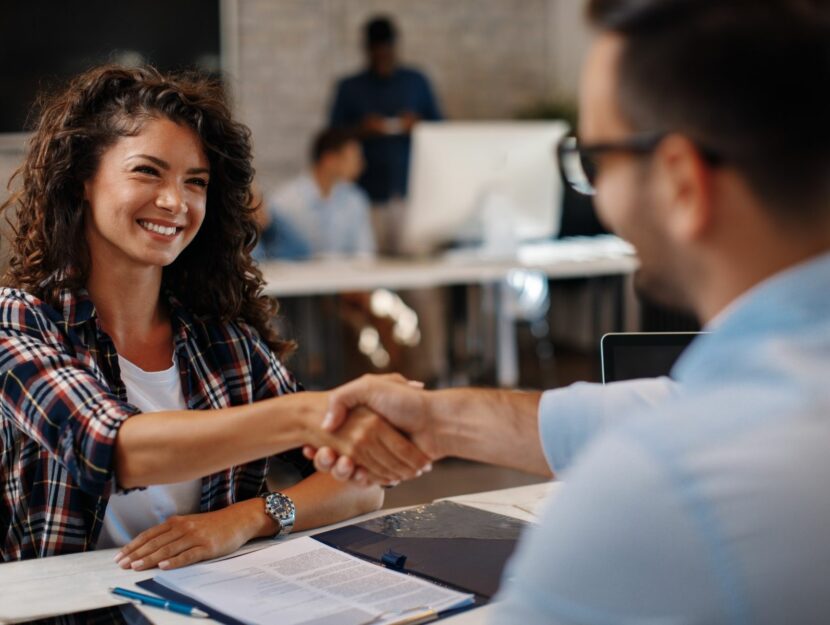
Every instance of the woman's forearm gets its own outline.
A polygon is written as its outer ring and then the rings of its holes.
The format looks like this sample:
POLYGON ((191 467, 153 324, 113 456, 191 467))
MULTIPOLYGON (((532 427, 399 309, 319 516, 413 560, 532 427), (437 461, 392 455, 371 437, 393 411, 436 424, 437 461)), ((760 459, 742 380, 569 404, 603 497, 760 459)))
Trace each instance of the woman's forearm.
MULTIPOLYGON (((281 491, 292 499, 295 506, 295 520, 293 531, 301 531, 327 525, 380 509, 384 499, 384 490, 378 486, 363 486, 350 482, 341 482, 324 473, 315 473, 292 486, 281 491)), ((263 498, 256 498, 235 505, 239 507, 240 522, 245 525, 249 540, 258 537, 273 536, 277 530, 276 524, 266 513, 263 498)))
POLYGON ((384 491, 380 486, 362 486, 354 483, 337 481, 331 475, 323 473, 315 473, 293 486, 282 491, 292 499, 296 508, 294 531, 300 531, 334 523, 379 509, 383 505, 384 491))
POLYGON ((248 405, 205 411, 170 411, 140 414, 126 420, 117 435, 115 449, 115 469, 118 482, 123 488, 128 488, 196 479, 234 465, 245 463, 303 445, 319 438, 318 424, 327 406, 327 393, 304 392, 265 400, 248 405))

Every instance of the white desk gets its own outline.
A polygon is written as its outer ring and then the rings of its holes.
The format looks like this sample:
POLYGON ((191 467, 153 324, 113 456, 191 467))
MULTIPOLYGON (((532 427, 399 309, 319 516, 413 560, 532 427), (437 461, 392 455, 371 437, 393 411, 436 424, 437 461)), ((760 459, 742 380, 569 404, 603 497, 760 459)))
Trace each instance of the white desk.
POLYGON ((298 262, 268 261, 260 264, 266 284, 265 293, 277 297, 334 294, 352 291, 370 291, 378 288, 401 289, 427 288, 454 285, 494 283, 508 277, 510 272, 518 269, 542 271, 550 278, 559 279, 628 274, 637 270, 638 262, 630 245, 613 236, 581 237, 521 246, 513 258, 492 258, 469 251, 452 252, 436 257, 417 259, 404 259, 396 258, 315 260, 298 262))
MULTIPOLYGON (((134 572, 120 569, 112 560, 116 550, 111 549, 42 559, 0 564, 0 622, 5 623, 20 620, 86 610, 124 603, 121 599, 112 596, 107 590, 112 586, 119 586, 145 592, 134 583, 153 576, 157 571, 134 572)), ((532 512, 547 494, 556 489, 557 484, 540 484, 471 495, 456 496, 449 500, 526 520, 534 520, 532 512)), ((153 608, 139 607, 141 611, 157 625, 193 625, 197 622, 191 618, 153 608)), ((450 625, 479 625, 485 622, 489 608, 485 606, 458 615, 440 622, 450 625)), ((313 534, 391 512, 387 510, 309 532, 298 533, 295 537, 313 534)), ((272 545, 271 541, 258 541, 242 547, 238 554, 272 545)))
MULTIPOLYGON (((584 278, 632 274, 639 264, 631 246, 615 236, 582 237, 522 245, 514 256, 507 258, 491 258, 469 250, 448 253, 438 257, 422 259, 339 259, 296 262, 271 261, 260 264, 266 284, 264 293, 277 297, 324 295, 388 288, 393 290, 428 288, 456 285, 500 285, 516 270, 541 271, 551 279, 584 278)), ((495 300, 497 320, 497 376, 500 387, 515 387, 518 383, 518 354, 514 319, 498 294, 495 300)))

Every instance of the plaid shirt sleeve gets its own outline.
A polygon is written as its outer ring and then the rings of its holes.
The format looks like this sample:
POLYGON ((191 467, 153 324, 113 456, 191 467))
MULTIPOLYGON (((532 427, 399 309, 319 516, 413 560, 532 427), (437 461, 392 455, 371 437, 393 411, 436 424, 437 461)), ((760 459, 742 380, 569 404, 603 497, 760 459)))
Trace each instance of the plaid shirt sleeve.
MULTIPOLYGON (((251 372, 253 383, 254 402, 288 393, 304 391, 302 386, 286 368, 256 331, 246 324, 240 322, 240 327, 248 339, 251 357, 251 372)), ((277 454, 277 458, 294 466, 304 478, 315 472, 313 463, 303 456, 300 448, 277 454)))
POLYGON ((72 346, 71 333, 62 333, 58 326, 62 319, 54 318, 53 311, 30 296, 7 294, 0 298, 0 406, 3 417, 35 441, 65 467, 82 491, 95 496, 107 495, 115 489, 113 458, 116 435, 125 419, 140 411, 114 396, 88 352, 79 352, 72 346))
POLYGON ((250 364, 250 374, 252 383, 253 401, 258 401, 278 396, 302 391, 303 387, 280 361, 255 329, 243 321, 237 321, 236 326, 244 337, 249 354, 250 364))

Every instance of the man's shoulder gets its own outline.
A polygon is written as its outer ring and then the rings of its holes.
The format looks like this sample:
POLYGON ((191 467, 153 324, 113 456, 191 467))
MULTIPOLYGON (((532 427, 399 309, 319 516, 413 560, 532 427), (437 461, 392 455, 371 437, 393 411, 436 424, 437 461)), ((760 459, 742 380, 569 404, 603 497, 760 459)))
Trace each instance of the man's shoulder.
POLYGON ((338 89, 349 89, 363 85, 370 79, 370 72, 367 70, 362 70, 360 71, 342 76, 338 81, 338 89))
POLYGON ((268 196, 268 201, 269 205, 277 209, 290 211, 300 208, 308 199, 314 188, 313 180, 308 172, 303 172, 283 182, 275 188, 273 192, 268 196))
POLYGON ((362 210, 370 208, 370 199, 366 191, 354 183, 345 181, 337 184, 334 188, 334 197, 336 197, 337 201, 346 205, 353 210, 362 210))
POLYGON ((408 79, 423 81, 428 80, 426 73, 418 67, 410 65, 400 65, 396 70, 399 75, 408 79))
POLYGON ((807 478, 802 470, 808 467, 817 472, 830 471, 830 456, 810 444, 811 437, 830 437, 830 424, 822 417, 830 411, 830 399, 823 397, 817 383, 802 380, 797 382, 784 378, 740 378, 705 387, 686 387, 676 396, 650 411, 641 412, 608 431, 649 458, 662 472, 682 485, 698 484, 702 489, 713 487, 728 475, 748 483, 757 478, 771 480, 786 473, 796 480, 807 478))

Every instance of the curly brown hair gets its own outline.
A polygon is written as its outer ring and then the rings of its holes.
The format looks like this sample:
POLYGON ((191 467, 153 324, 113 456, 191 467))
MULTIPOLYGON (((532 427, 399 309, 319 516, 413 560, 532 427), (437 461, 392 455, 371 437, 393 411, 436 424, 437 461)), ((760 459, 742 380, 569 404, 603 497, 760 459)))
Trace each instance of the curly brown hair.
POLYGON ((196 237, 174 262, 163 268, 162 288, 174 294, 193 315, 227 321, 240 319, 253 326, 276 354, 285 357, 295 346, 280 339, 270 323, 278 305, 262 293, 263 277, 251 257, 259 232, 254 216, 256 209, 251 187, 254 176, 249 128, 233 120, 220 82, 197 74, 163 74, 151 67, 129 68, 104 64, 75 77, 62 92, 42 97, 39 114, 24 162, 11 178, 20 177, 21 187, 2 206, 12 227, 12 252, 4 283, 28 292, 55 306, 62 288, 78 292, 87 284, 91 262, 84 234, 84 183, 96 173, 103 152, 122 137, 138 135, 147 120, 162 117, 192 128, 201 139, 211 167, 205 219, 196 237))

